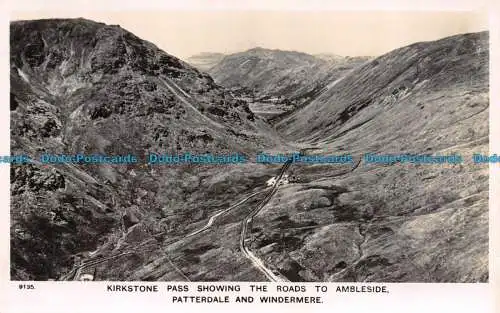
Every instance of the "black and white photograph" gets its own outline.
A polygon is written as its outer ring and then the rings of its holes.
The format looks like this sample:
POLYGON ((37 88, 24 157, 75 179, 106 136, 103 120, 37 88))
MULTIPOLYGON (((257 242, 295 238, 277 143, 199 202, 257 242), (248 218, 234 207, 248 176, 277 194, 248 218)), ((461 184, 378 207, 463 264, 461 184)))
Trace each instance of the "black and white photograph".
POLYGON ((2 156, 2 163, 10 163, 10 281, 30 281, 207 282, 489 283, 489 165, 500 161, 489 147, 490 40, 487 16, 467 11, 167 11, 145 11, 90 11, 83 13, 13 11, 9 22, 10 50, 10 154, 2 156))

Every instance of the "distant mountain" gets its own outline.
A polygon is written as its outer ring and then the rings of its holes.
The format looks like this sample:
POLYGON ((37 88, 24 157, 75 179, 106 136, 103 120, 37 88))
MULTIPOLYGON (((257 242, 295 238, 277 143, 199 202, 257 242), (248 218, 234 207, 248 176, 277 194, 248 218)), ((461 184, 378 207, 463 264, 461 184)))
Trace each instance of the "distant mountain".
POLYGON ((334 58, 322 58, 299 52, 292 51, 272 50, 258 47, 244 52, 237 53, 226 56, 222 61, 210 69, 209 73, 217 83, 229 88, 243 88, 252 91, 256 97, 283 97, 296 104, 300 104, 308 99, 330 81, 337 79, 353 68, 367 60, 367 58, 355 59, 344 57, 334 58))
MULTIPOLYGON (((203 209, 198 206, 188 204, 207 192, 214 193, 210 186, 200 180, 204 174, 231 171, 226 166, 196 167, 190 170, 185 167, 147 166, 144 159, 148 153, 203 153, 207 152, 248 154, 274 144, 269 135, 259 132, 267 127, 254 116, 244 101, 235 99, 223 88, 214 83, 212 78, 118 26, 111 26, 83 19, 51 19, 12 22, 10 26, 11 128, 11 148, 13 154, 27 154, 35 158, 42 153, 61 154, 97 154, 120 155, 133 154, 143 159, 140 165, 43 165, 39 163, 11 166, 12 258, 12 279, 41 279, 54 278, 71 268, 78 253, 94 250, 99 243, 117 248, 118 239, 127 241, 127 231, 132 225, 121 228, 120 217, 126 212, 141 217, 137 222, 146 234, 160 231, 163 224, 155 221, 166 217, 168 210, 175 209, 186 213, 203 209), (195 184, 180 184, 185 180, 195 184)), ((182 223, 176 223, 173 229, 183 229, 192 220, 187 216, 182 223)), ((246 190, 245 184, 239 184, 224 194, 246 190)))
POLYGON ((221 61, 225 56, 226 55, 222 53, 204 52, 203 52, 196 55, 194 55, 186 59, 187 63, 188 63, 201 71, 205 72, 209 70, 221 61))

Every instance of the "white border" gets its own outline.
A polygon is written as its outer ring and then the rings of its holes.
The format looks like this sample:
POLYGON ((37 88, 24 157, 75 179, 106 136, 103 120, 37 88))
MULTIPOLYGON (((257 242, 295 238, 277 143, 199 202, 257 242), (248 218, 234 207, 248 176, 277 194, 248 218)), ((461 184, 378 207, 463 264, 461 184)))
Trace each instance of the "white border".
MULTIPOLYGON (((47 312, 114 312, 177 311, 232 312, 239 310, 258 312, 388 312, 469 312, 473 313, 500 312, 500 280, 497 274, 500 261, 498 253, 500 230, 499 193, 500 187, 498 166, 491 166, 490 185, 490 284, 389 284, 390 295, 341 295, 329 293, 327 297, 328 304, 307 306, 301 305, 169 305, 169 295, 161 283, 161 293, 145 296, 138 294, 123 295, 104 291, 106 282, 80 283, 65 283, 43 282, 35 283, 36 290, 19 292, 15 282, 9 282, 9 167, 0 166, 0 198, 3 202, 0 221, 0 227, 4 232, 0 239, 1 258, 0 263, 0 312, 42 313, 47 312)), ((58 10, 81 12, 96 10, 269 10, 405 10, 488 11, 490 15, 490 149, 491 153, 500 153, 500 124, 495 122, 493 117, 500 116, 499 71, 499 48, 500 28, 498 5, 494 6, 496 1, 474 0, 423 0, 351 1, 303 0, 182 0, 143 0, 139 1, 107 0, 92 0, 54 1, 25 0, 0 3, 0 42, 0 56, 1 60, 0 83, 1 110, 0 115, 0 154, 8 154, 10 150, 8 95, 9 91, 9 40, 8 33, 9 13, 13 10, 58 10)), ((336 284, 327 284, 331 290, 336 284)), ((249 283, 242 283, 243 289, 249 283)), ((267 283, 271 287, 276 284, 267 283)))

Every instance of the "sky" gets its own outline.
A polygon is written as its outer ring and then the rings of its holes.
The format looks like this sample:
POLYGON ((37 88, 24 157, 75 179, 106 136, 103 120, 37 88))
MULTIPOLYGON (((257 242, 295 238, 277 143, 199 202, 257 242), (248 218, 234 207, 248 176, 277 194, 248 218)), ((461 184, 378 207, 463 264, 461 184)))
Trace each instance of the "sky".
POLYGON ((346 56, 377 56, 414 42, 434 40, 456 34, 488 30, 487 15, 467 11, 278 11, 206 11, 166 10, 164 11, 63 11, 13 12, 10 20, 49 18, 81 17, 108 24, 117 24, 138 36, 153 43, 168 53, 184 59, 201 52, 211 52, 234 53, 257 47, 285 50, 293 50, 313 54, 328 53, 346 56))

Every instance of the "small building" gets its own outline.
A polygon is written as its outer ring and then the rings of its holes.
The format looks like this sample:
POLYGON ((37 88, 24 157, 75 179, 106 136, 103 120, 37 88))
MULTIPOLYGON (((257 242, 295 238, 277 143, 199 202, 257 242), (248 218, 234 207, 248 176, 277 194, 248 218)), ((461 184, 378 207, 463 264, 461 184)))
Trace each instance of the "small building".
POLYGON ((270 178, 270 179, 266 181, 267 186, 273 186, 276 182, 276 177, 274 177, 270 178))
POLYGON ((279 185, 284 185, 289 183, 288 176, 286 173, 285 175, 283 175, 279 182, 279 185))

